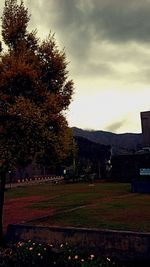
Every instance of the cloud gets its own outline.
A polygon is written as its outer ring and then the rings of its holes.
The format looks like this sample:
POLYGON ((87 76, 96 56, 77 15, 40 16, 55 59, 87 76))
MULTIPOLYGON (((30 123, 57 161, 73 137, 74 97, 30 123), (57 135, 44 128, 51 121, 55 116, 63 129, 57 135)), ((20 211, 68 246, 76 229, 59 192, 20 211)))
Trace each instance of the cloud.
POLYGON ((56 38, 61 48, 65 47, 67 58, 70 63, 68 67, 74 79, 98 79, 103 80, 107 78, 108 83, 116 83, 116 87, 120 83, 124 84, 143 83, 148 84, 150 81, 150 69, 149 65, 150 59, 150 51, 149 47, 150 35, 149 36, 150 28, 150 2, 146 0, 136 0, 132 1, 128 0, 125 1, 117 0, 52 0, 24 0, 31 14, 30 28, 37 28, 42 39, 48 35, 49 31, 56 32, 56 38))
POLYGON ((111 124, 105 127, 106 131, 114 132, 118 132, 119 129, 123 127, 123 126, 126 122, 128 120, 125 119, 120 121, 114 122, 111 124))
POLYGON ((39 33, 43 38, 43 34, 48 33, 50 29, 54 32, 56 32, 56 38, 61 46, 66 48, 67 57, 71 63, 69 66, 71 71, 75 77, 79 77, 86 78, 89 74, 93 77, 102 77, 102 79, 106 76, 108 80, 114 79, 117 83, 120 79, 124 84, 128 79, 128 83, 140 82, 150 83, 149 72, 150 52, 148 47, 150 40, 150 2, 146 0, 133 0, 135 1, 128 0, 124 1, 118 0, 54 0, 40 0, 36 1, 25 0, 26 3, 32 15, 31 18, 31 26, 39 28, 39 33))
MULTIPOLYGON (((118 0, 53 0, 25 0, 25 3, 29 9, 29 13, 31 13, 30 28, 37 28, 41 37, 42 38, 48 35, 49 31, 56 32, 56 38, 62 48, 65 47, 68 59, 71 63, 70 68, 75 75, 88 75, 90 74, 94 76, 106 75, 118 79, 123 79, 119 62, 126 61, 126 67, 133 65, 139 65, 142 60, 144 65, 146 60, 150 62, 150 52, 148 56, 144 55, 145 51, 141 51, 140 47, 148 45, 150 40, 150 2, 146 0, 128 0, 124 1, 118 0), (114 66, 118 63, 118 69, 114 66)), ((142 65, 141 72, 145 82, 149 81, 147 74, 148 67, 143 67, 142 65)), ((133 79, 139 77, 139 73, 135 70, 131 71, 133 79)))
POLYGON ((108 40, 115 42, 128 42, 132 41, 149 42, 150 38, 149 34, 150 28, 149 18, 150 16, 150 2, 146 0, 136 0, 132 1, 128 0, 124 1, 118 0, 91 0, 93 1, 85 0, 50 0, 44 0, 34 1, 26 0, 27 4, 36 12, 36 16, 40 21, 46 23, 50 27, 51 25, 57 28, 62 37, 68 35, 68 41, 74 46, 78 48, 79 43, 82 48, 90 45, 93 41, 93 39, 98 41, 103 39, 108 40))
POLYGON ((149 21, 150 11, 150 2, 146 0, 140 1, 142 0, 136 0, 132 1, 128 0, 124 1, 116 0, 107 0, 103 1, 95 0, 94 2, 95 4, 91 16, 91 20, 94 26, 95 34, 97 34, 97 38, 103 36, 104 39, 110 40, 114 42, 125 42, 136 41, 141 42, 150 41, 149 33, 150 27, 149 21))

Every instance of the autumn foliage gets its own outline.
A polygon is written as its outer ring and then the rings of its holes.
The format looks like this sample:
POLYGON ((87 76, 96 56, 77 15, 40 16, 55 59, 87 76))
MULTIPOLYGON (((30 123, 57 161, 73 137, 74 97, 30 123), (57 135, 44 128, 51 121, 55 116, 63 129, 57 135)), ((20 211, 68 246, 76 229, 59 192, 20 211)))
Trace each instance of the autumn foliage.
POLYGON ((39 40, 36 35, 36 31, 28 32, 27 28, 30 17, 27 10, 22 0, 19 5, 16 0, 6 0, 2 17, 2 35, 3 41, 8 48, 4 51, 0 49, 0 101, 1 105, 0 114, 1 126, 0 131, 1 135, 0 146, 1 161, 0 159, 1 181, 1 188, 4 181, 6 172, 16 167, 21 162, 26 162, 36 157, 37 154, 44 155, 46 149, 49 148, 49 152, 55 160, 61 162, 70 151, 70 145, 72 141, 72 137, 64 114, 68 107, 72 98, 73 90, 73 82, 68 79, 67 63, 66 59, 65 52, 58 49, 54 36, 51 34, 43 41, 39 40))

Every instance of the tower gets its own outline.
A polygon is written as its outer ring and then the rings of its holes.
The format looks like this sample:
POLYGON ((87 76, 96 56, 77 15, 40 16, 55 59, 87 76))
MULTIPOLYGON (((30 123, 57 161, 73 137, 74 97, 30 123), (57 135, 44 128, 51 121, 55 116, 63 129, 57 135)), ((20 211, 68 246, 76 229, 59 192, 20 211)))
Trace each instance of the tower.
POLYGON ((143 143, 143 147, 150 147, 150 111, 144 111, 146 112, 141 112, 141 121, 142 131, 143 143))

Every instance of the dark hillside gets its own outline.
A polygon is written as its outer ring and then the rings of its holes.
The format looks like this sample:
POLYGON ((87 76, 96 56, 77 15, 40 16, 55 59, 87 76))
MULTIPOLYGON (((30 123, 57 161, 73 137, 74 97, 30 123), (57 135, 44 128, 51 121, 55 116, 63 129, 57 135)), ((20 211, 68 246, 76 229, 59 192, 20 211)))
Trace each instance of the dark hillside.
POLYGON ((75 137, 79 137, 79 136, 87 139, 93 142, 105 145, 111 145, 111 146, 113 150, 113 154, 123 154, 129 152, 134 151, 141 147, 142 141, 142 134, 129 133, 121 134, 117 134, 109 132, 101 131, 92 131, 84 130, 74 127, 71 129, 73 130, 73 134, 75 137))

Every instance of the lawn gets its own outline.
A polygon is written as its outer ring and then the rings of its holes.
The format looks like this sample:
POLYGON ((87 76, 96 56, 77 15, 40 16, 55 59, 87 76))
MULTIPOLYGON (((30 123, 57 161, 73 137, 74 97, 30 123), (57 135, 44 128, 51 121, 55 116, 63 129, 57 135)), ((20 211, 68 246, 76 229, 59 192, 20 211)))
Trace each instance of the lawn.
POLYGON ((90 227, 108 229, 128 230, 150 232, 150 194, 145 194, 131 193, 131 189, 130 184, 108 183, 102 183, 90 184, 87 183, 83 184, 58 184, 54 185, 46 184, 37 185, 13 189, 6 192, 5 200, 7 201, 24 197, 29 198, 35 196, 40 196, 39 200, 34 203, 27 202, 27 207, 31 213, 37 210, 45 210, 45 215, 47 210, 51 208, 55 213, 48 218, 39 221, 37 220, 32 221, 34 224, 43 225, 73 226, 82 227, 90 227))

